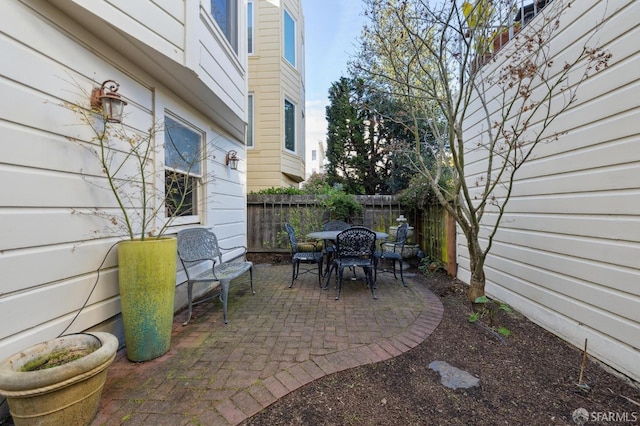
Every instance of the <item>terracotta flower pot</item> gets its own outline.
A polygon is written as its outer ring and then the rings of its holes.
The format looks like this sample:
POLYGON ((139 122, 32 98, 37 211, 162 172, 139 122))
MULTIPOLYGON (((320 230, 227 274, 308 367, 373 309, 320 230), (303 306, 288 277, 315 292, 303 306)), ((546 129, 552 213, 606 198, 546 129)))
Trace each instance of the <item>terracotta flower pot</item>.
MULTIPOLYGON (((510 38, 509 37, 509 30, 504 30, 496 35, 493 41, 493 52, 494 54, 500 50, 505 44, 509 42, 510 38)), ((513 28, 514 32, 513 31, 514 37, 519 32, 520 28, 516 26, 513 28)))
POLYGON ((93 332, 65 336, 38 344, 13 355, 0 363, 0 394, 7 397, 11 415, 16 426, 45 425, 88 425, 96 415, 102 390, 106 379, 107 369, 114 359, 118 346, 118 339, 110 333, 93 332), (79 358, 43 369, 42 365, 67 356, 72 353, 77 353, 79 358))

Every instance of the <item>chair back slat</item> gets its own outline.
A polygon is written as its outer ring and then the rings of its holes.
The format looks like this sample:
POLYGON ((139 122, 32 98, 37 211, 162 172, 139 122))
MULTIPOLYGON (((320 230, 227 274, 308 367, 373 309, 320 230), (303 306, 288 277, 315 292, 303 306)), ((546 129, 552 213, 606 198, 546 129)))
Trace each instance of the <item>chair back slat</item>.
POLYGON ((298 243, 296 235, 295 230, 289 223, 287 223, 283 226, 285 226, 285 231, 287 232, 290 244, 291 251, 292 255, 298 252, 298 243))
POLYGON ((395 246, 400 248, 401 252, 407 240, 408 230, 408 223, 404 223, 398 227, 395 239, 395 246))
POLYGON ((367 228, 363 227, 351 227, 342 231, 337 235, 336 244, 336 251, 337 257, 342 258, 349 257, 353 258, 362 257, 360 258, 372 257, 375 249, 376 233, 367 228))

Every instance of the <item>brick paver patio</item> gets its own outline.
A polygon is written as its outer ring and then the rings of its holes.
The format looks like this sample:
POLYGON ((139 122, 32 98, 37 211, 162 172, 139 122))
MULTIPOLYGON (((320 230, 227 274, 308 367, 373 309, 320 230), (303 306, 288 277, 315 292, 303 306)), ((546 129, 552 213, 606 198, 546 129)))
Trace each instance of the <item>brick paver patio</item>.
POLYGON ((125 350, 120 350, 110 369, 94 425, 236 425, 288 393, 318 378, 342 370, 387 359, 402 354, 422 342, 440 322, 443 308, 438 298, 426 288, 423 277, 413 274, 405 274, 406 288, 389 273, 378 273, 378 300, 374 300, 362 280, 346 281, 339 301, 334 300, 333 282, 327 291, 318 287, 316 274, 301 274, 292 289, 288 288, 291 276, 291 265, 254 265, 254 286, 257 294, 252 296, 247 285, 241 284, 242 278, 232 284, 229 301, 229 325, 223 324, 221 302, 207 302, 195 307, 193 321, 187 326, 181 326, 187 315, 182 313, 175 316, 171 349, 168 354, 146 363, 133 363, 127 360, 125 350))

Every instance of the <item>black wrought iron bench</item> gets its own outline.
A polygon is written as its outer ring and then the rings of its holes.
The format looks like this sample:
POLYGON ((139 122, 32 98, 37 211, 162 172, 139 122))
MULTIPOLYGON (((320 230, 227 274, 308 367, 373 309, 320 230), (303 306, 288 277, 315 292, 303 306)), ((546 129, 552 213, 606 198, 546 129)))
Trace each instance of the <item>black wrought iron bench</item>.
POLYGON ((225 324, 227 324, 227 306, 228 294, 231 281, 249 271, 250 275, 251 294, 255 294, 253 286, 252 262, 246 260, 246 247, 242 246, 224 248, 219 246, 216 235, 210 230, 205 228, 191 228, 179 231, 177 236, 178 254, 187 277, 188 307, 188 316, 183 325, 187 325, 190 321, 192 313, 192 306, 219 297, 223 305, 223 316, 225 324), (193 284, 214 282, 213 289, 220 288, 220 292, 193 303, 193 284), (240 261, 222 262, 222 251, 234 250, 240 248, 244 249, 242 256, 245 260, 240 261), (203 264, 208 266, 206 270, 199 272, 191 272, 190 268, 203 264))

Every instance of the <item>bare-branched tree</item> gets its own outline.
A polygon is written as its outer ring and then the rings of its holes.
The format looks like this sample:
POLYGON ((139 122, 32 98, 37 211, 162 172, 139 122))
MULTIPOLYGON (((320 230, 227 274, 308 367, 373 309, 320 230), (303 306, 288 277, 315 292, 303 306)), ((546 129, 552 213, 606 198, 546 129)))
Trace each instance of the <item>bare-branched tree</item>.
POLYGON ((215 150, 214 141, 204 142, 199 134, 171 118, 166 117, 163 123, 153 123, 147 130, 139 130, 120 123, 111 122, 101 111, 93 110, 81 105, 64 104, 79 115, 83 130, 78 137, 68 138, 89 151, 98 163, 98 173, 90 172, 96 168, 90 167, 81 171, 86 181, 98 189, 110 192, 117 206, 114 210, 109 207, 96 207, 90 214, 105 219, 107 229, 116 234, 124 234, 130 239, 158 238, 164 235, 171 225, 180 217, 197 215, 205 204, 205 185, 214 179, 213 172, 206 173, 206 162, 213 157, 215 150), (158 160, 163 152, 165 161, 158 160))
POLYGON ((371 21, 363 30, 360 52, 351 65, 355 74, 372 84, 372 88, 392 98, 404 107, 402 114, 385 117, 405 126, 413 136, 413 150, 402 149, 415 171, 425 177, 440 204, 452 215, 466 239, 470 258, 470 285, 468 297, 471 302, 484 295, 485 281, 484 265, 511 194, 516 173, 532 156, 538 144, 556 141, 563 134, 554 125, 558 118, 575 103, 578 89, 589 76, 607 66, 611 55, 592 44, 593 36, 585 41, 582 48, 572 51, 554 50, 554 40, 563 30, 562 20, 571 4, 569 0, 535 1, 531 12, 518 0, 479 0, 475 2, 420 0, 365 0, 365 13, 371 21), (428 132, 435 140, 428 144, 424 137, 428 132), (453 179, 442 179, 448 172, 453 179))

